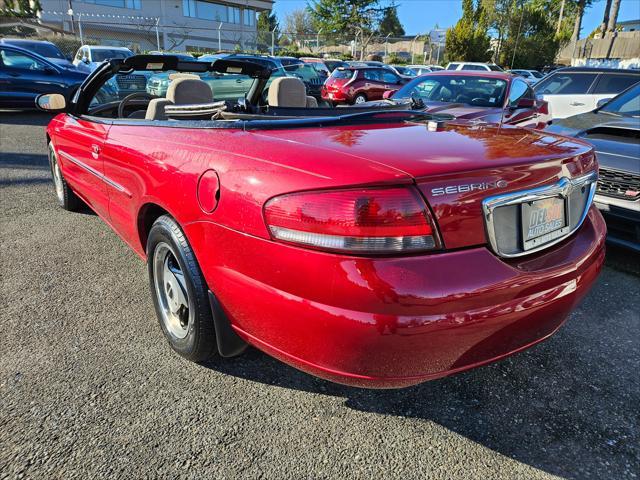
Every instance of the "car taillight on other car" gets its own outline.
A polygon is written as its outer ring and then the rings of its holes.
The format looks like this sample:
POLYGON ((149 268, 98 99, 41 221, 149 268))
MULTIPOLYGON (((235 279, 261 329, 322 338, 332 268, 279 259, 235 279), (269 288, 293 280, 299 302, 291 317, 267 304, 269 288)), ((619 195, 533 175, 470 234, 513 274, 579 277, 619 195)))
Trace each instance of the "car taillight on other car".
POLYGON ((382 254, 405 253, 432 250, 441 247, 434 223, 424 200, 413 187, 394 187, 322 191, 288 194, 270 199, 265 206, 265 221, 274 239, 318 249, 360 254, 382 254))

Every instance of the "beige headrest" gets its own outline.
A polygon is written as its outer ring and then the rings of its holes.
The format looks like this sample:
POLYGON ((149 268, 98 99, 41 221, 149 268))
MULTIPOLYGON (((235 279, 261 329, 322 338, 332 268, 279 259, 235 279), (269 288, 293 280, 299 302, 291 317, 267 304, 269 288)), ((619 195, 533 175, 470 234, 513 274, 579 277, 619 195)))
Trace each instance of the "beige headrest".
POLYGON ((199 79, 201 78, 197 75, 189 73, 175 72, 170 74, 169 74, 168 78, 170 79, 168 80, 175 80, 179 78, 184 78, 199 79))
POLYGON ((296 107, 304 108, 307 104, 306 88, 304 84, 300 79, 293 77, 281 77, 275 79, 271 84, 268 91, 268 103, 270 106, 295 108, 296 107))
POLYGON ((208 103, 213 102, 213 93, 209 85, 205 82, 199 79, 187 78, 178 78, 170 82, 166 95, 166 99, 176 104, 187 104, 208 103))

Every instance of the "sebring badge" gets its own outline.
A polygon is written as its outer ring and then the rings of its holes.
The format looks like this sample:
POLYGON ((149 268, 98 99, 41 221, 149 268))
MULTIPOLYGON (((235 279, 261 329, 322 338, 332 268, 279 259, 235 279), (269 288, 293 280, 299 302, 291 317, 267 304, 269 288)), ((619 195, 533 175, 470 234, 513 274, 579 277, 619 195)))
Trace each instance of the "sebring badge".
POLYGON ((432 188, 430 193, 434 196, 437 196, 471 192, 477 190, 479 191, 484 190, 488 190, 498 188, 504 188, 508 185, 504 179, 491 182, 484 182, 454 185, 432 188))

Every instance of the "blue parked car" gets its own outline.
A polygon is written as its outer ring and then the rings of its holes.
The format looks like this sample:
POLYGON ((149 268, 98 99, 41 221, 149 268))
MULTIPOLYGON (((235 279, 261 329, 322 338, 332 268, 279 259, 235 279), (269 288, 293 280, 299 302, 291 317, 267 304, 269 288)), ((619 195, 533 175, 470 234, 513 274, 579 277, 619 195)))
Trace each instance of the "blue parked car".
POLYGON ((73 65, 57 46, 51 42, 47 41, 24 39, 2 38, 4 39, 0 39, 0 45, 4 44, 19 47, 39 55, 56 64, 65 67, 73 67, 73 65))
POLYGON ((88 75, 78 71, 74 68, 68 68, 58 65, 39 55, 19 47, 6 44, 0 44, 0 108, 20 108, 25 109, 36 108, 35 98, 42 93, 59 93, 64 95, 68 102, 75 91, 88 75))

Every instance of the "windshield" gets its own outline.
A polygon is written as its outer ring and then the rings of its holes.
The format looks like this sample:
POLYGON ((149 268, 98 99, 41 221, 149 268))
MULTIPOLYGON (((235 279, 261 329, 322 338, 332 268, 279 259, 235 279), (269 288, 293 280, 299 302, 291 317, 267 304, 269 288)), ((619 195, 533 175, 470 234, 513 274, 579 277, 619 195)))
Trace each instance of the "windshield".
POLYGON ((102 62, 109 59, 124 59, 129 57, 133 55, 132 52, 124 50, 118 50, 96 49, 92 49, 92 62, 102 62))
POLYGON ((325 64, 320 62, 308 62, 308 64, 312 66, 318 72, 327 76, 331 73, 325 64))
POLYGON ((337 69, 332 72, 331 77, 331 78, 338 79, 349 79, 353 77, 354 71, 349 69, 337 69))
POLYGON ((610 113, 628 117, 640 117, 640 84, 635 86, 619 95, 599 109, 600 112, 610 113))
POLYGON ((543 77, 544 75, 541 73, 537 71, 530 71, 530 72, 535 78, 539 79, 543 77))
POLYGON ((299 64, 291 64, 284 67, 284 70, 290 75, 298 77, 303 80, 308 81, 316 79, 320 76, 319 72, 312 66, 309 64, 301 63, 299 64))
POLYGON ((503 69, 496 65, 488 65, 489 69, 492 71, 503 71, 503 69))
POLYGON ((408 83, 393 95, 393 99, 405 99, 413 98, 428 102, 462 103, 469 105, 487 107, 498 107, 503 105, 507 84, 505 80, 486 77, 454 75, 438 75, 417 78, 408 83))

